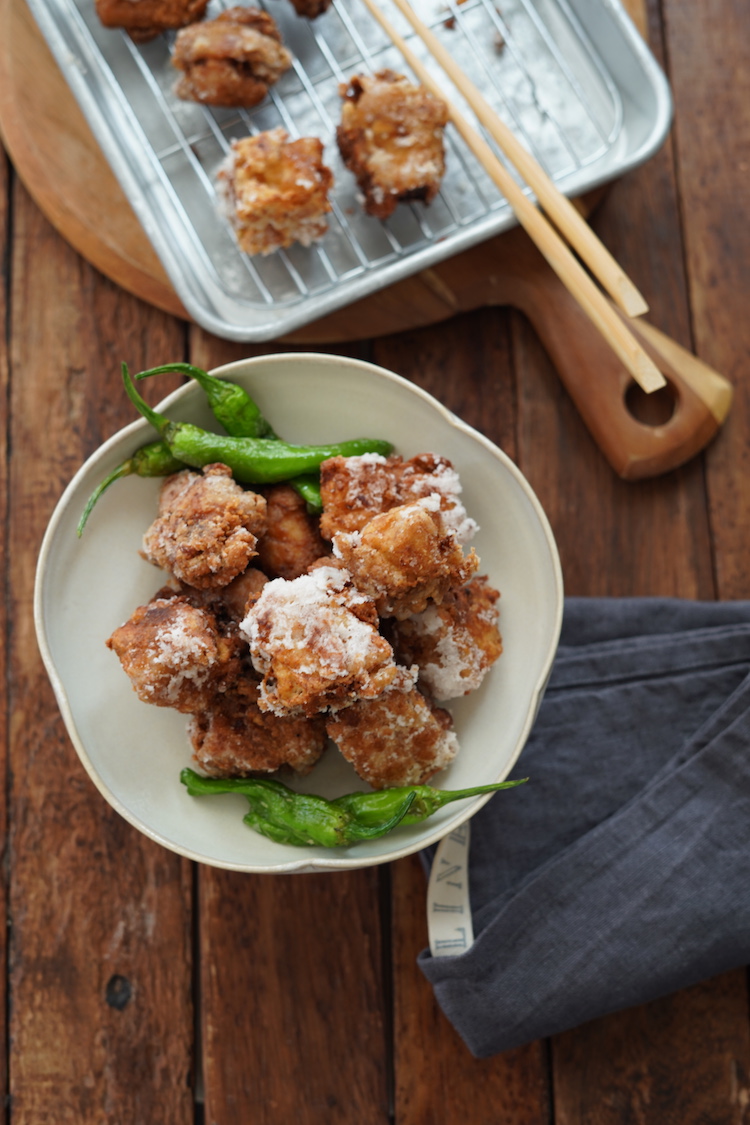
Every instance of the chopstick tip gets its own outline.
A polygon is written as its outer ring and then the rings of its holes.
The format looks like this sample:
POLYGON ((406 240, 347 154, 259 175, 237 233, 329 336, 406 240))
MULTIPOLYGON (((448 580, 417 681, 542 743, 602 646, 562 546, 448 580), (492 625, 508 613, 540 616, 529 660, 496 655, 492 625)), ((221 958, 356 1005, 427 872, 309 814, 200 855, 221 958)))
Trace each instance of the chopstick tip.
POLYGON ((663 374, 656 365, 645 352, 641 352, 635 359, 635 369, 633 373, 643 391, 649 395, 667 385, 667 381, 663 374))
POLYGON ((624 274, 620 279, 617 295, 619 307, 630 317, 635 318, 644 315, 649 311, 649 306, 645 299, 639 291, 624 274))

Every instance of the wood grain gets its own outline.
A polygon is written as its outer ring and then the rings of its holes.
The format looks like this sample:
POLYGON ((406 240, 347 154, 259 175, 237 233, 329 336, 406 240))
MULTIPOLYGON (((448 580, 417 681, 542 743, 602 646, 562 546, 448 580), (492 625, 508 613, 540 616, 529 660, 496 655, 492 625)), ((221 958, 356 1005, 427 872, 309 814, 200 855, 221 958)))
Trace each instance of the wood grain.
POLYGON ((384 1000, 377 868, 358 872, 287 876, 245 876, 219 871, 203 872, 200 916, 204 1078, 207 1120, 217 1125, 295 1123, 299 1125, 387 1125, 389 1117, 387 1025, 384 1000))
MULTIPOLYGON (((193 1105, 194 1008, 204 1048, 205 1121, 215 1125, 352 1122, 415 1125, 744 1125, 749 1115, 750 1027, 745 969, 483 1062, 473 1059, 442 1015, 415 959, 426 943, 424 875, 416 856, 386 869, 339 875, 263 879, 194 868, 139 836, 102 802, 74 755, 39 659, 31 614, 33 574, 41 534, 63 486, 87 454, 133 415, 118 386, 121 359, 139 367, 185 357, 208 367, 259 350, 221 341, 118 289, 74 253, 45 220, 11 172, 9 189, 0 181, 3 237, 8 237, 6 334, 0 346, 0 378, 7 410, 0 469, 0 518, 5 504, 6 634, 0 730, 7 706, 7 852, 9 933, 7 1122, 11 1125, 144 1125, 201 1121, 193 1105)), ((452 301, 449 274, 410 282, 426 290, 405 309, 442 309, 439 323, 390 334, 404 291, 386 294, 367 341, 335 345, 391 367, 427 389, 501 445, 526 473, 549 515, 560 548, 567 593, 748 598, 748 402, 750 211, 746 182, 750 137, 745 10, 738 0, 718 0, 707 9, 696 0, 652 0, 650 38, 669 66, 677 106, 673 140, 654 160, 613 187, 595 220, 603 239, 647 294, 658 326, 733 379, 736 401, 728 422, 706 454, 661 479, 628 483, 616 479, 564 389, 532 323, 519 311, 491 307, 463 310, 452 301)), ((167 391, 167 378, 145 387, 153 402, 167 391)), ((495 283, 489 274, 472 282, 488 298, 495 283)))
POLYGON ((686 217, 685 253, 696 351, 710 362, 719 361, 738 390, 729 428, 707 462, 710 515, 717 546, 716 563, 718 587, 721 598, 747 597, 750 591, 745 532, 750 522, 750 492, 746 486, 750 471, 750 447, 747 436, 750 415, 747 376, 750 335, 747 314, 747 293, 750 286, 750 229, 738 213, 743 214, 748 196, 748 172, 750 168, 750 76, 747 69, 747 27, 745 6, 735 1, 722 4, 722 20, 711 20, 711 12, 695 0, 681 7, 678 17, 673 0, 665 0, 665 12, 672 80, 680 109, 675 121, 674 140, 683 210, 686 217))
POLYGON ((83 458, 130 414, 117 387, 118 360, 129 353, 135 362, 180 350, 180 327, 106 283, 61 241, 17 183, 13 201, 10 431, 15 455, 11 471, 9 525, 12 548, 8 578, 13 629, 10 652, 10 909, 12 913, 10 1089, 14 1122, 98 1125, 104 1120, 192 1122, 192 1026, 189 865, 136 832, 103 802, 83 771, 68 740, 35 644, 31 610, 34 569, 41 536, 60 492, 83 458))
MULTIPOLYGON (((3 574, 8 574, 12 547, 7 534, 8 520, 8 496, 9 428, 6 421, 0 434, 0 526, 7 531, 2 537, 2 560, 3 574)), ((0 840, 2 844, 2 863, 0 879, 0 917, 8 917, 8 882, 9 860, 7 849, 8 819, 7 786, 0 789, 0 840)), ((10 166, 4 159, 0 164, 0 242, 4 261, 10 252, 9 203, 10 166)), ((0 1043, 7 1043, 7 928, 3 927, 0 947, 0 1043)), ((7 690, 0 695, 0 769, 3 777, 8 775, 9 722, 8 695, 7 690)), ((2 402, 7 403, 9 395, 9 367, 8 340, 5 334, 0 342, 0 394, 2 402)), ((4 271, 0 287, 0 316, 6 324, 9 306, 8 277, 4 271)), ((0 626, 4 639, 10 635, 11 615, 7 597, 0 604, 0 626)), ((10 671, 6 643, 0 646, 0 683, 7 685, 10 671)), ((7 1052, 3 1050, 0 1065, 0 1092, 8 1091, 7 1052)))
MULTIPOLYGON (((568 593, 628 596, 638 592, 710 599, 717 596, 704 472, 697 462, 667 477, 621 491, 622 483, 601 476, 583 432, 561 403, 551 406, 555 381, 548 375, 543 386, 531 381, 524 396, 531 415, 519 458, 547 507, 560 548, 568 593), (557 423, 560 453, 551 456, 556 440, 542 453, 535 435, 542 431, 551 436, 557 423), (587 486, 577 498, 567 481, 585 478, 587 486)), ((585 1121, 600 1125, 622 1122, 726 1123, 744 1120, 739 1102, 748 1066, 746 984, 742 971, 670 998, 602 1019, 552 1041, 556 1121, 563 1125, 585 1121), (702 1019, 698 1009, 715 1014, 716 1023, 702 1019)), ((691 277, 683 272, 685 230, 676 222, 681 171, 670 145, 636 175, 617 185, 597 215, 597 225, 626 268, 641 277, 656 316, 679 338, 689 338, 690 306, 687 296, 691 277)), ((652 42, 659 48, 660 23, 655 19, 652 42)), ((524 347, 534 350, 537 343, 524 332, 524 347)))

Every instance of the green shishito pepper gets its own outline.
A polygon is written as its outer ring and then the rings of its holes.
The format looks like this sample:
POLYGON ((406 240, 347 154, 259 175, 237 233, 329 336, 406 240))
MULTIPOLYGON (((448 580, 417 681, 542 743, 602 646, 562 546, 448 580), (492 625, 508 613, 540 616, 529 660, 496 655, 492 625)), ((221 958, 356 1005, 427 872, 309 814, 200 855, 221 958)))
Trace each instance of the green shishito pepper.
MULTIPOLYGON (((204 391, 212 413, 229 435, 236 437, 261 437, 269 439, 279 438, 252 398, 242 387, 213 375, 200 368, 184 362, 176 362, 149 369, 134 376, 138 380, 162 373, 177 373, 185 375, 196 381, 204 391)), ((292 479, 288 482, 305 501, 310 512, 319 514, 322 510, 319 473, 308 473, 292 479)))
POLYGON ((162 373, 175 373, 187 376, 196 381, 204 391, 211 411, 230 436, 276 439, 276 435, 259 407, 245 390, 237 384, 219 378, 194 365, 182 362, 174 362, 149 369, 135 375, 138 380, 162 373))
POLYGON ((450 802, 515 787, 526 782, 526 778, 459 790, 439 790, 427 785, 419 785, 348 794, 332 800, 309 794, 297 793, 275 779, 263 778, 231 779, 203 777, 187 767, 179 776, 191 796, 239 793, 247 798, 250 809, 243 819, 253 829, 276 842, 301 846, 342 847, 382 837, 398 826, 419 823, 450 802))
POLYGON ((141 415, 149 421, 177 459, 197 468, 216 462, 226 464, 231 470, 236 480, 242 483, 274 483, 312 472, 326 459, 336 456, 356 456, 366 453, 389 454, 393 448, 391 443, 379 439, 359 438, 329 445, 309 446, 290 445, 277 439, 225 436, 211 433, 191 423, 174 422, 155 411, 141 398, 130 376, 127 365, 122 364, 122 373, 126 392, 141 415))
POLYGON ((177 459, 167 445, 161 441, 155 441, 140 448, 129 458, 116 467, 96 488, 87 502, 77 527, 77 536, 81 537, 91 511, 101 496, 112 483, 129 475, 136 475, 144 478, 166 476, 185 468, 185 464, 177 459))

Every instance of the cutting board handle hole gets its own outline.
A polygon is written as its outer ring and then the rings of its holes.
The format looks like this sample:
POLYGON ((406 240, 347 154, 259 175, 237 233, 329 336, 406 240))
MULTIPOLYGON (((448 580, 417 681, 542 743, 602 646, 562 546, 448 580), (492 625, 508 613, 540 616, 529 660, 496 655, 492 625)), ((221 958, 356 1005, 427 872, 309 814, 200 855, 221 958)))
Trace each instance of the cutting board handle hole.
POLYGON ((674 414, 677 402, 675 391, 671 383, 647 395, 636 383, 632 382, 628 387, 625 394, 625 405, 632 417, 642 424, 654 427, 664 425, 670 421, 674 414))

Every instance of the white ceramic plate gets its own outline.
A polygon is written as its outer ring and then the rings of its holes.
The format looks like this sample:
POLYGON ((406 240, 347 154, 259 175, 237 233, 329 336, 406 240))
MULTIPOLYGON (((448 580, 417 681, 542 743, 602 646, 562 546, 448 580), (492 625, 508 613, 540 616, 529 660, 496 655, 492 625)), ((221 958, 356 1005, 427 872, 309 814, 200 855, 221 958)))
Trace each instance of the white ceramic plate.
MULTIPOLYGON (((143 533, 154 518, 160 481, 129 478, 116 482, 98 503, 80 540, 75 529, 88 495, 109 472, 155 434, 147 423, 139 419, 106 442, 79 470, 56 507, 40 550, 35 591, 35 619, 40 649, 71 738, 85 768, 106 800, 132 824, 162 845, 201 863, 248 872, 287 872, 359 868, 400 858, 433 843, 474 814, 489 797, 453 803, 421 824, 398 829, 386 837, 347 849, 300 848, 272 843, 243 824, 248 802, 238 794, 192 798, 179 781, 180 770, 191 763, 185 715, 139 702, 116 656, 104 644, 109 635, 163 584, 163 575, 138 555, 143 533)), ((443 788, 463 788, 505 779, 520 754, 540 704, 558 642, 564 600, 559 558, 548 522, 526 479, 503 452, 408 381, 378 367, 346 358, 316 354, 282 354, 245 360, 215 372, 245 385, 278 432, 293 443, 320 443, 358 436, 385 437, 405 458, 427 450, 448 456, 461 475, 465 507, 481 527, 472 544, 481 558, 481 570, 499 590, 504 652, 478 691, 450 704, 462 749, 452 765, 432 782, 443 788)), ((333 746, 299 788, 331 797, 366 787, 333 746)), ((202 391, 193 383, 170 395, 159 408, 171 417, 215 428, 202 391)), ((500 799, 513 800, 512 790, 500 799)))

